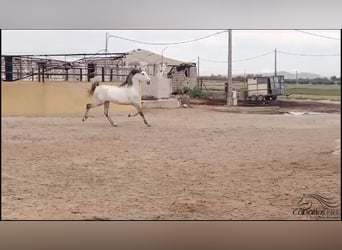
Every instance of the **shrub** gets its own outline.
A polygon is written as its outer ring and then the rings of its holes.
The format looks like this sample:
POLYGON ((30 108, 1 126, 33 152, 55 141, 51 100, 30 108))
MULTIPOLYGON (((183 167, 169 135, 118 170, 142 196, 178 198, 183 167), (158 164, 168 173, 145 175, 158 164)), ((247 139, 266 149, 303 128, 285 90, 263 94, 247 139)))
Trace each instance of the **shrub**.
POLYGON ((192 88, 194 89, 190 89, 189 93, 190 97, 195 98, 201 98, 205 96, 201 89, 197 87, 192 88))

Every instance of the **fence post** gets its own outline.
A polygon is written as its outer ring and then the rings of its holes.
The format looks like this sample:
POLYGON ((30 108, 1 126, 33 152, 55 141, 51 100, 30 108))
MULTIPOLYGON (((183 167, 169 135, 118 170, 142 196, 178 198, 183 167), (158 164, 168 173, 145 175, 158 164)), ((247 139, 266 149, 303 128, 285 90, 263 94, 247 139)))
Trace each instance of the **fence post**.
POLYGON ((105 81, 104 76, 104 67, 102 67, 102 82, 104 82, 105 81))
POLYGON ((110 80, 112 83, 113 79, 113 69, 111 69, 110 72, 110 80))
POLYGON ((41 67, 42 66, 38 65, 38 82, 41 82, 41 74, 40 76, 41 72, 41 67))
POLYGON ((6 81, 13 81, 13 57, 11 56, 6 56, 5 59, 5 77, 6 81))
POLYGON ((82 67, 80 70, 80 81, 82 81, 82 67))
POLYGON ((32 68, 32 81, 34 81, 34 76, 35 72, 34 74, 34 68, 32 68))
POLYGON ((45 68, 43 64, 42 71, 42 82, 44 83, 45 82, 45 78, 44 73, 45 75, 45 68))

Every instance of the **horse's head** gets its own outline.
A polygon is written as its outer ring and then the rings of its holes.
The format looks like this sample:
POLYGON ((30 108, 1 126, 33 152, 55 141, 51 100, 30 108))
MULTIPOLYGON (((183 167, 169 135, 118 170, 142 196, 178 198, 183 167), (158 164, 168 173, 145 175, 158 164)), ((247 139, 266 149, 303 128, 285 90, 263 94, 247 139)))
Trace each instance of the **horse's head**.
POLYGON ((151 80, 147 73, 145 71, 141 71, 141 72, 137 74, 137 76, 140 82, 143 82, 147 84, 150 84, 151 80))
POLYGON ((133 69, 128 75, 125 81, 119 86, 121 87, 126 86, 130 87, 134 85, 133 84, 134 82, 138 83, 143 83, 150 84, 150 78, 146 72, 139 69, 133 69))
POLYGON ((322 208, 328 209, 331 208, 338 208, 340 205, 335 201, 331 198, 327 198, 317 194, 303 194, 303 195, 296 205, 300 206, 303 209, 309 209, 313 207, 314 205, 315 207, 319 206, 322 208))
POLYGON ((305 194, 303 194, 303 196, 301 198, 297 203, 297 205, 303 209, 310 209, 312 206, 312 201, 310 196, 305 194))

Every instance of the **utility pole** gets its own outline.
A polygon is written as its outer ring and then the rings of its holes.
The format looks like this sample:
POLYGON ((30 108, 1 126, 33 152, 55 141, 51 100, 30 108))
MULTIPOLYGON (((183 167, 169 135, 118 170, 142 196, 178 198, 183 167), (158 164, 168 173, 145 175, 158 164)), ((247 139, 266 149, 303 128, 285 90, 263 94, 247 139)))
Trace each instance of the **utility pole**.
POLYGON ((247 81, 246 74, 246 70, 244 67, 244 86, 247 87, 247 81))
POLYGON ((232 89, 232 33, 230 28, 228 31, 228 76, 228 80, 227 85, 228 83, 227 90, 227 106, 231 106, 233 105, 232 94, 233 96, 232 89))
POLYGON ((275 76, 277 76, 277 50, 275 47, 275 76))
POLYGON ((105 37, 105 67, 107 70, 107 64, 108 50, 108 46, 109 34, 110 33, 106 32, 105 37))
POLYGON ((200 59, 198 55, 197 62, 197 84, 199 88, 199 80, 200 82, 199 76, 200 78, 199 69, 200 59))
POLYGON ((107 55, 108 51, 108 38, 109 40, 108 34, 110 33, 106 32, 105 37, 105 52, 107 55))
POLYGON ((201 71, 199 71, 200 59, 198 55, 197 62, 197 75, 199 78, 200 74, 199 72, 201 71))

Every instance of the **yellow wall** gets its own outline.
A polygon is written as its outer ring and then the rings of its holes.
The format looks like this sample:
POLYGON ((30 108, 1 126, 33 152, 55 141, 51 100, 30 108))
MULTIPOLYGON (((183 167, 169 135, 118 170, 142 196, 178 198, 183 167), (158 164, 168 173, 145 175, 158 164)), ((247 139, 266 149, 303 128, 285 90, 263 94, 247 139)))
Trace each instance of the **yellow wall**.
MULTIPOLYGON (((92 84, 88 82, 47 82, 43 83, 33 82, 19 82, 5 83, 1 83, 2 103, 2 116, 19 115, 41 115, 64 114, 84 114, 86 104, 91 102, 91 99, 87 96, 87 91, 92 84)), ((111 103, 110 108, 110 112, 118 112, 122 113, 127 112, 133 112, 134 108, 129 105, 118 105, 111 103)), ((103 106, 102 106, 89 110, 89 115, 103 113, 103 106)))

